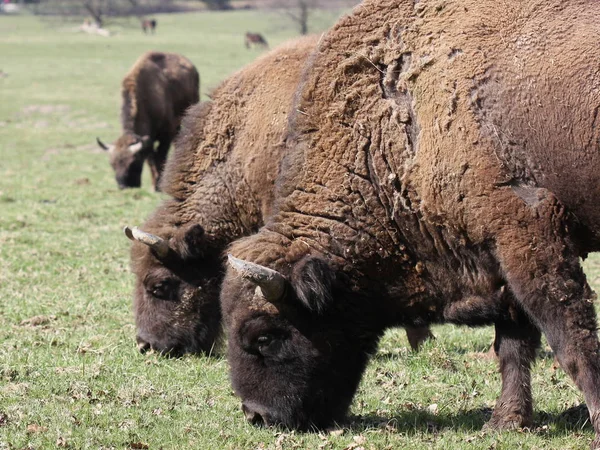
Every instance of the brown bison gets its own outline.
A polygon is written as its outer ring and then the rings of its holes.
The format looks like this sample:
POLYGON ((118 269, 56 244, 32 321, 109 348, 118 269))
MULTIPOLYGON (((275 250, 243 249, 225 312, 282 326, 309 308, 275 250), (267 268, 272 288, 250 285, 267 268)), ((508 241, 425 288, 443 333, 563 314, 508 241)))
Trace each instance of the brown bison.
POLYGON ((310 37, 288 43, 265 55, 232 76, 213 92, 211 101, 197 105, 185 116, 175 150, 167 165, 161 188, 173 198, 165 201, 143 225, 143 231, 126 229, 128 236, 138 241, 133 244, 131 253, 132 269, 136 277, 134 304, 138 346, 143 351, 152 348, 158 351, 177 355, 188 352, 210 352, 221 331, 219 289, 223 275, 222 252, 233 239, 255 232, 272 211, 274 185, 283 151, 283 137, 293 97, 304 63, 316 44, 316 38, 310 37))
POLYGON ((157 24, 157 23, 156 19, 143 19, 141 22, 143 32, 146 34, 150 31, 153 35, 154 34, 157 24))
MULTIPOLYGON (((600 2, 588 0, 505 0, 366 0, 324 37, 298 91, 276 202, 279 208, 257 235, 239 240, 231 246, 231 263, 222 286, 221 308, 228 335, 228 356, 234 390, 241 397, 246 417, 253 422, 304 428, 325 426, 344 417, 369 359, 386 327, 450 322, 472 326, 494 324, 503 387, 488 426, 499 430, 532 424, 531 366, 543 332, 562 366, 583 393, 597 437, 600 430, 600 356, 594 298, 579 261, 591 252, 600 250, 600 22, 600 2)), ((598 436, 592 448, 600 448, 598 436)))
POLYGON ((164 166, 169 148, 179 128, 182 117, 187 108, 199 101, 199 75, 193 64, 186 58, 178 54, 157 52, 148 52, 140 57, 122 81, 122 98, 121 121, 123 133, 113 145, 106 145, 97 137, 98 146, 109 152, 111 165, 115 172, 119 188, 139 187, 141 183, 141 175, 144 161, 148 162, 151 172, 154 188, 158 190, 160 176, 164 166))
POLYGON ((245 37, 245 44, 246 48, 250 49, 252 45, 253 46, 256 46, 264 48, 268 48, 268 44, 264 37, 261 34, 257 33, 246 32, 245 37))

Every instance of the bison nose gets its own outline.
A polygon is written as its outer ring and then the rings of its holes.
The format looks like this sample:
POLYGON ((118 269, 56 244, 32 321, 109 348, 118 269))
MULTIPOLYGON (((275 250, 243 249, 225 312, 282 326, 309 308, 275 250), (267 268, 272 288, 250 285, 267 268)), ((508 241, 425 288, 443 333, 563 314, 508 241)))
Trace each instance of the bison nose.
POLYGON ((268 426, 268 424, 265 420, 261 414, 247 406, 246 404, 242 404, 242 410, 246 418, 252 425, 261 426, 268 426))
POLYGON ((137 347, 138 345, 138 350, 143 354, 147 352, 150 348, 151 347, 150 343, 144 341, 138 337, 137 342, 138 342, 137 347))

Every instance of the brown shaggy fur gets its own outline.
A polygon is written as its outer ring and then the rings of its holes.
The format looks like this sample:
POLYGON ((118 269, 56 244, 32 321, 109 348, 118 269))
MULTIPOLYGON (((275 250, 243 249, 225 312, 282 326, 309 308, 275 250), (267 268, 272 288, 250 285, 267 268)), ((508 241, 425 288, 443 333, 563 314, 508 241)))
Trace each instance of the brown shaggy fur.
POLYGON ((600 361, 593 296, 578 259, 600 249, 600 71, 598 63, 600 2, 588 0, 421 0, 367 0, 339 23, 322 41, 299 93, 291 128, 290 146, 279 183, 278 211, 257 235, 236 242, 230 249, 235 256, 278 270, 289 283, 284 298, 270 302, 229 268, 222 290, 222 308, 230 339, 228 349, 232 380, 249 419, 303 428, 340 419, 346 411, 368 359, 385 327, 450 322, 469 325, 495 323, 497 352, 502 376, 502 392, 488 426, 495 428, 528 426, 533 418, 529 370, 543 331, 561 364, 584 394, 597 436, 600 429, 600 361))
POLYGON ((274 185, 283 151, 283 136, 296 87, 300 79, 302 68, 317 41, 314 36, 290 42, 265 55, 232 76, 211 94, 212 100, 192 108, 184 119, 175 150, 166 167, 162 189, 170 196, 145 223, 142 229, 170 241, 171 254, 166 258, 160 258, 143 244, 133 243, 131 257, 132 269, 136 277, 134 304, 139 346, 143 350, 151 347, 159 351, 174 353, 210 351, 221 331, 218 291, 222 277, 222 251, 232 240, 256 231, 272 208, 274 185))
POLYGON ((140 57, 122 81, 122 104, 121 119, 123 134, 110 149, 110 161, 115 171, 119 187, 139 187, 141 183, 141 175, 144 159, 148 162, 152 175, 153 186, 158 190, 160 178, 170 145, 179 129, 182 117, 187 108, 199 101, 199 75, 193 64, 186 58, 178 54, 157 52, 148 52, 140 57), (142 148, 137 151, 131 151, 131 146, 142 143, 142 148), (154 148, 156 141, 158 146, 154 148))

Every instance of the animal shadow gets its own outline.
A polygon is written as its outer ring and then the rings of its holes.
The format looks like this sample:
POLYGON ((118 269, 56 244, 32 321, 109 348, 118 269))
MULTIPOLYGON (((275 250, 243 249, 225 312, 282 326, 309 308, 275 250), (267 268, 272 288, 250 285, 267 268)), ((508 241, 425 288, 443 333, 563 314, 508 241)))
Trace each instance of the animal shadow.
MULTIPOLYGON (((379 429, 386 429, 390 431, 411 434, 429 433, 436 434, 446 429, 461 430, 467 432, 495 433, 495 430, 485 430, 484 426, 491 417, 492 409, 487 407, 478 408, 455 413, 444 413, 434 414, 425 410, 414 410, 400 411, 389 417, 385 417, 374 414, 349 416, 347 423, 339 424, 352 433, 360 434, 368 430, 379 429)), ((585 404, 579 404, 564 411, 556 412, 536 411, 534 417, 534 423, 532 427, 522 431, 550 436, 558 436, 575 431, 586 430, 593 431, 589 418, 588 410, 585 404)))

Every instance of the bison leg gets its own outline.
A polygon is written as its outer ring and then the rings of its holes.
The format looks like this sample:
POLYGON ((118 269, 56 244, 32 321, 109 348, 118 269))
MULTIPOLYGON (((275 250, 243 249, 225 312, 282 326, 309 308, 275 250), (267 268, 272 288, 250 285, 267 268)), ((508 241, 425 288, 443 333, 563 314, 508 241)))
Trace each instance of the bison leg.
POLYGON ((491 418, 485 427, 493 429, 515 429, 531 425, 533 412, 532 403, 530 370, 536 351, 540 344, 541 333, 529 320, 524 313, 518 313, 518 319, 514 321, 502 321, 495 324, 496 337, 494 344, 494 349, 498 358, 502 380, 502 390, 491 418))
POLYGON ((600 448, 600 360, 600 344, 598 340, 596 316, 593 303, 594 295, 587 282, 579 261, 577 249, 570 238, 568 218, 562 206, 552 194, 539 188, 534 197, 503 199, 505 207, 512 204, 514 210, 511 215, 498 216, 489 210, 492 220, 497 218, 496 252, 511 290, 527 314, 545 335, 561 366, 571 377, 584 395, 596 434, 595 448, 600 448))
POLYGON ((171 143, 171 139, 161 139, 157 147, 148 158, 148 161, 151 171, 152 180, 155 191, 160 191, 160 180, 164 167, 167 157, 168 153, 171 143))
POLYGON ((407 338, 411 347, 412 351, 418 351, 420 347, 426 340, 435 338, 428 327, 417 327, 419 328, 411 327, 406 327, 407 338))

